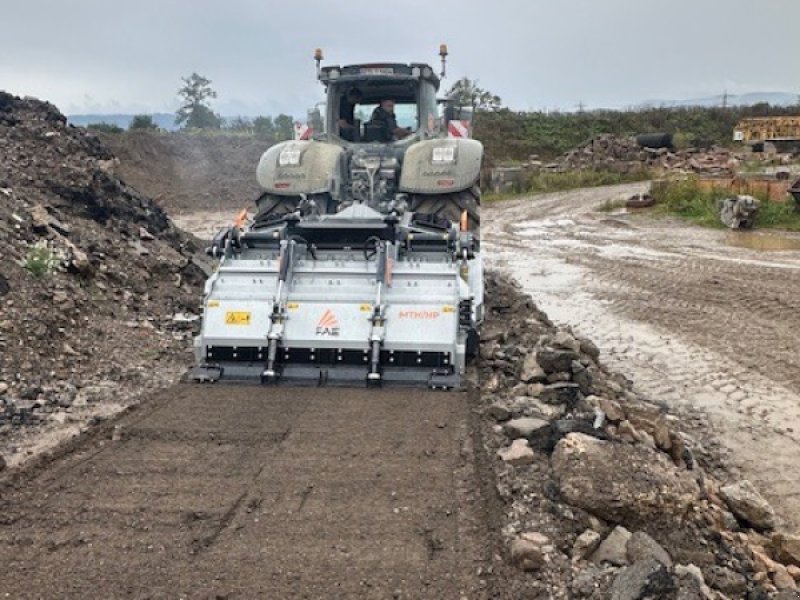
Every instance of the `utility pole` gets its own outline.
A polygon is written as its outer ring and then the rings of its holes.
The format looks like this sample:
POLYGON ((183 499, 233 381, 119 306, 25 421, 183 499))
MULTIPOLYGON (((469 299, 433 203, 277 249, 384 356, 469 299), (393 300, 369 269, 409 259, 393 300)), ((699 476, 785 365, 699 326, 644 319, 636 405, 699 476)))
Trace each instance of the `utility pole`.
POLYGON ((584 113, 585 105, 582 100, 580 100, 577 106, 579 115, 584 113))
POLYGON ((728 105, 728 95, 727 88, 724 92, 723 97, 722 109, 726 109, 728 105))

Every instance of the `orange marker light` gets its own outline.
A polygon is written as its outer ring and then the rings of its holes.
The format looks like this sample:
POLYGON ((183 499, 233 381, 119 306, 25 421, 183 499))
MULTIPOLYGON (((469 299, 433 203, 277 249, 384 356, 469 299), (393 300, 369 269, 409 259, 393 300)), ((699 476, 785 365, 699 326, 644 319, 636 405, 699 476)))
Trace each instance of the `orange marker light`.
POLYGON ((234 226, 240 229, 242 229, 247 218, 247 209, 245 208, 238 214, 234 221, 234 226))

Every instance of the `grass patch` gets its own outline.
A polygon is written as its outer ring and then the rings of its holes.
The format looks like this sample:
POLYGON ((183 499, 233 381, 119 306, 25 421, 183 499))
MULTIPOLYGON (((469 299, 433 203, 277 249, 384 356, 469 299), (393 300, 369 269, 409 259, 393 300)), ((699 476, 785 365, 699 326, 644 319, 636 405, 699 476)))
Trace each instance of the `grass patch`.
POLYGON ((622 184, 649 180, 653 178, 652 172, 646 169, 639 169, 634 171, 622 173, 608 170, 581 170, 551 173, 540 173, 531 177, 528 182, 528 193, 547 193, 570 190, 579 188, 596 187, 622 184))
MULTIPOLYGON (((704 189, 694 178, 683 180, 667 180, 654 182, 651 193, 656 201, 656 210, 662 213, 682 217, 699 225, 716 228, 724 227, 718 217, 718 201, 731 196, 731 192, 723 189, 704 189)), ((763 196, 756 196, 761 203, 755 224, 756 228, 767 228, 800 231, 800 212, 795 207, 794 202, 790 201, 784 203, 770 202, 763 196)))
POLYGON ((35 278, 40 278, 50 274, 56 270, 62 264, 62 257, 54 250, 48 246, 46 242, 38 242, 29 248, 24 265, 25 269, 29 271, 35 278))
POLYGON ((639 169, 624 173, 608 170, 574 170, 562 172, 548 172, 538 173, 515 183, 513 191, 496 194, 488 193, 483 198, 489 202, 517 198, 523 196, 559 192, 582 188, 597 187, 623 184, 650 180, 654 178, 653 172, 647 169, 639 169))

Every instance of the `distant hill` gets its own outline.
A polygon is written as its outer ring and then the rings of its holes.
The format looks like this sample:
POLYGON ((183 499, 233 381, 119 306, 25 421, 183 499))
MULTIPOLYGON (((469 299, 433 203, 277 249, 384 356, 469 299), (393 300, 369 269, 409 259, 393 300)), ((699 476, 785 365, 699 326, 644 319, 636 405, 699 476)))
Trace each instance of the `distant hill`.
MULTIPOLYGON (((67 115, 68 122, 76 126, 85 127, 90 124, 103 123, 112 124, 127 130, 135 114, 80 114, 78 115, 67 115)), ((175 115, 171 113, 155 113, 151 115, 156 125, 164 130, 173 131, 178 129, 175 124, 175 115)))
MULTIPOLYGON (((762 103, 767 103, 773 106, 794 106, 800 104, 800 95, 786 92, 755 92, 739 95, 727 95, 727 106, 750 106, 762 103)), ((640 105, 644 107, 691 107, 695 106, 704 107, 720 107, 726 102, 724 95, 682 100, 649 100, 640 105)))

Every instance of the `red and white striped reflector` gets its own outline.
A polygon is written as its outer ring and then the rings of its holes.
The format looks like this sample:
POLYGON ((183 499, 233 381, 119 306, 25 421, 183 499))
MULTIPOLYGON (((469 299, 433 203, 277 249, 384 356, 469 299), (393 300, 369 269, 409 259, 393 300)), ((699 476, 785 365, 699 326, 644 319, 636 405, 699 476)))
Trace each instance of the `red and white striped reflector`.
POLYGON ((470 128, 471 124, 469 120, 452 120, 448 122, 448 135, 452 138, 471 138, 471 133, 470 128))

